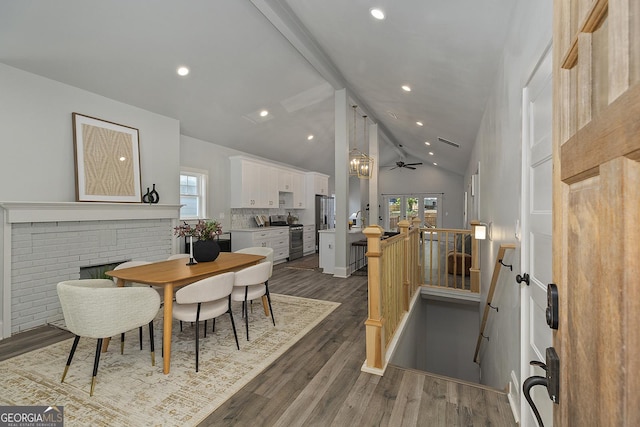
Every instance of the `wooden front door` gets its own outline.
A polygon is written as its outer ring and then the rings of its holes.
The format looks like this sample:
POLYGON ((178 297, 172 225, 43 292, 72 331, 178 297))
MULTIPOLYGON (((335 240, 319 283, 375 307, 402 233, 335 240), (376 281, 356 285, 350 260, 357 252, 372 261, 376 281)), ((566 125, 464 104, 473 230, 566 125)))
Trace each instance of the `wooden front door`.
POLYGON ((553 277, 559 288, 560 312, 559 330, 554 334, 554 345, 560 357, 560 398, 554 412, 554 424, 565 426, 640 426, 640 101, 640 0, 554 0, 554 118, 553 277))

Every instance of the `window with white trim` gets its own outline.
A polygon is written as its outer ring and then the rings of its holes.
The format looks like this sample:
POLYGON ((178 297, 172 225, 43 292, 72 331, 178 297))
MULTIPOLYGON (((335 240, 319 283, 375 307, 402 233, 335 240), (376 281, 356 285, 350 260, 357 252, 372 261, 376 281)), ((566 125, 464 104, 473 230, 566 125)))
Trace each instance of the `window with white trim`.
POLYGON ((180 174, 180 204, 183 205, 180 210, 180 218, 185 219, 206 218, 206 186, 208 179, 208 175, 206 171, 184 168, 182 168, 180 174))

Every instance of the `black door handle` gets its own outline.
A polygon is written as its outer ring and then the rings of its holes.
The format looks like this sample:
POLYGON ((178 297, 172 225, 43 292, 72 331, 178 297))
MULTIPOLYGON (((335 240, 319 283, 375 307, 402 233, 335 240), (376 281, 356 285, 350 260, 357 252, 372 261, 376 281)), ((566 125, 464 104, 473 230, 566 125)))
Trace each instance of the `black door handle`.
POLYGON ((528 287, 529 285, 529 278, 530 278, 528 273, 525 273, 521 276, 519 273, 516 277, 516 280, 518 284, 525 282, 528 287))
POLYGON ((547 378, 539 376, 533 376, 526 379, 523 384, 523 390, 525 397, 527 401, 531 407, 534 414, 540 427, 544 427, 543 421, 537 408, 530 395, 530 389, 534 386, 539 385, 543 385, 547 389, 548 383, 547 378))
POLYGON ((523 384, 523 391, 526 399, 531 407, 534 414, 540 427, 544 427, 542 419, 538 410, 531 397, 530 392, 531 388, 537 385, 544 385, 551 400, 557 404, 559 400, 559 374, 560 364, 558 355, 553 347, 546 348, 546 363, 539 361, 531 361, 529 365, 541 367, 545 372, 546 377, 537 376, 533 376, 526 379, 523 384))

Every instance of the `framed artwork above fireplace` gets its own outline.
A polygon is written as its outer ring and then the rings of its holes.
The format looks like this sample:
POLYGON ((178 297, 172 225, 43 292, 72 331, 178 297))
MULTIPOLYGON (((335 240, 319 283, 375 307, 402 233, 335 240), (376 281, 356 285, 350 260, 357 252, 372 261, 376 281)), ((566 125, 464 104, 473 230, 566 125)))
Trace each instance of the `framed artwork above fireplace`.
POLYGON ((138 129, 95 118, 77 113, 72 113, 76 185, 76 201, 141 203, 141 187, 139 141, 138 129))

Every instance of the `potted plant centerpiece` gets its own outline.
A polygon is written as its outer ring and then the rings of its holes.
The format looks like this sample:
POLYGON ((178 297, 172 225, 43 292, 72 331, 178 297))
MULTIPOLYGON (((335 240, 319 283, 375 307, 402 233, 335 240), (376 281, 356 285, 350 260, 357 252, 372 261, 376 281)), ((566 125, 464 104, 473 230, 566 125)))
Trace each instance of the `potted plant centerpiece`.
POLYGON ((199 262, 207 262, 214 261, 218 256, 220 252, 218 241, 219 236, 222 232, 222 225, 216 220, 199 220, 195 225, 188 224, 187 222, 174 228, 174 235, 181 237, 189 237, 188 245, 191 246, 190 250, 192 258, 199 262))

